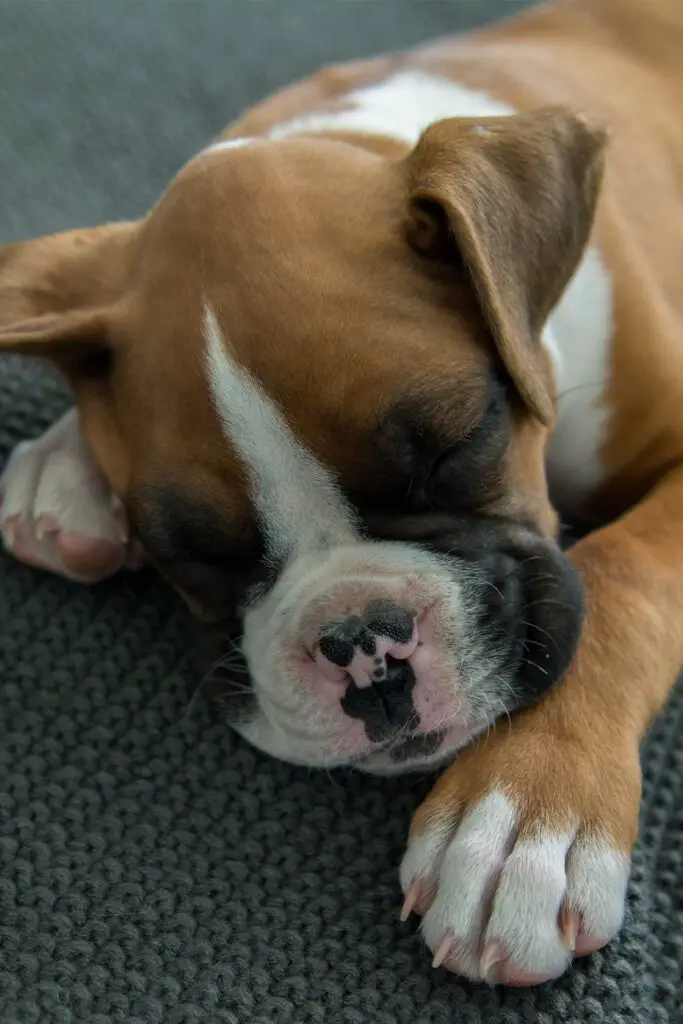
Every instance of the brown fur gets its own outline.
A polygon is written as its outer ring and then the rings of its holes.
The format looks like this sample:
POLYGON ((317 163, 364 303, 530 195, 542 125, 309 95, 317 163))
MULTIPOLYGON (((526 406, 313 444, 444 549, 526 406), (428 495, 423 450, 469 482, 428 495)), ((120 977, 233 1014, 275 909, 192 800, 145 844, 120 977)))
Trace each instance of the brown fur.
MULTIPOLYGON (((335 465, 344 484, 354 491, 372 486, 378 462, 367 440, 393 404, 408 393, 463 392, 460 416, 437 423, 444 439, 462 437, 482 402, 483 369, 500 359, 519 391, 501 509, 525 512, 548 533, 553 527, 541 461, 553 404, 547 368, 534 336, 572 271, 589 231, 600 171, 601 133, 582 118, 557 109, 488 123, 480 134, 465 122, 432 127, 412 155, 384 140, 301 139, 280 143, 275 161, 268 145, 240 150, 239 161, 208 153, 188 164, 150 215, 138 224, 85 231, 10 247, 0 254, 0 348, 53 356, 72 382, 89 444, 118 494, 133 504, 139 484, 173 479, 204 494, 233 529, 248 529, 241 467, 227 450, 201 381, 201 298, 210 298, 240 359, 279 399, 310 448, 335 465), (526 233, 523 266, 506 265, 511 234, 526 233), (476 286, 451 258, 444 225, 468 260, 476 286), (110 352, 108 372, 99 372, 92 353, 110 352), (528 191, 544 199, 533 221, 528 191), (545 188, 559 166, 560 193, 545 188)), ((253 135, 407 65, 445 74, 528 111, 559 104, 608 124, 610 143, 595 232, 614 281, 615 325, 612 375, 606 399, 612 414, 604 451, 605 483, 591 498, 591 513, 611 523, 572 551, 587 590, 589 611, 580 650, 562 687, 472 747, 448 770, 415 819, 414 831, 432 819, 456 816, 494 784, 502 786, 521 810, 522 830, 574 821, 628 850, 635 836, 639 792, 637 745, 683 664, 683 412, 681 251, 683 247, 680 200, 683 189, 683 6, 676 0, 561 0, 496 27, 393 58, 328 69, 264 102, 239 121, 227 135, 253 135)))

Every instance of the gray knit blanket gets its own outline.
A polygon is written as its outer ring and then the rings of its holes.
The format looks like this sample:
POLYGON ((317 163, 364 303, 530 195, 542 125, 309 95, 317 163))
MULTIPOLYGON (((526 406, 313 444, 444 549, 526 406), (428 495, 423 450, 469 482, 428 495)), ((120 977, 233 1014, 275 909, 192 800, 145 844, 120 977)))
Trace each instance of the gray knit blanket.
MULTIPOLYGON (((0 558, 0 1024, 475 1024, 479 1022, 661 1024, 683 1020, 683 689, 679 689, 656 725, 644 751, 645 787, 640 845, 636 851, 626 926, 619 940, 553 984, 525 992, 472 986, 431 965, 414 923, 400 924, 397 870, 411 814, 431 782, 427 779, 382 780, 298 769, 264 758, 187 701, 188 642, 184 610, 151 572, 86 589, 0 558)), ((274 0, 180 0, 32 3, 0 0, 0 241, 141 213, 185 159, 241 108, 321 63, 390 49, 511 12, 522 5, 511 0, 469 0, 465 2, 274 0)), ((14 358, 0 361, 0 465, 17 440, 40 433, 66 405, 66 395, 53 376, 14 358)))

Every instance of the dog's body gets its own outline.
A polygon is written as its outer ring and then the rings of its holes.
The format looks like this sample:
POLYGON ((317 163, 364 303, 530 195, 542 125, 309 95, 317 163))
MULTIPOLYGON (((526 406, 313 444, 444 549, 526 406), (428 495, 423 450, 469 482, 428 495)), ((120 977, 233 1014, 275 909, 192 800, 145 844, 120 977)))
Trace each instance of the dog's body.
POLYGON ((377 772, 441 763, 507 711, 528 708, 463 751, 417 813, 401 873, 407 908, 422 913, 425 938, 438 961, 470 977, 527 985, 562 973, 572 956, 604 946, 619 930, 639 801, 638 744, 683 664, 683 294, 678 281, 683 241, 683 11, 675 0, 561 0, 500 26, 403 55, 327 70, 263 103, 186 166, 145 221, 42 239, 0 250, 0 348, 51 357, 68 376, 78 407, 42 438, 17 448, 3 476, 2 534, 16 556, 77 578, 94 579, 140 560, 139 544, 200 615, 219 620, 240 604, 242 643, 254 690, 246 704, 225 690, 226 714, 250 741, 278 756, 309 764, 354 764, 377 772), (560 515, 596 529, 563 557, 547 484, 560 515), (610 133, 600 202, 604 142, 601 121, 610 133))

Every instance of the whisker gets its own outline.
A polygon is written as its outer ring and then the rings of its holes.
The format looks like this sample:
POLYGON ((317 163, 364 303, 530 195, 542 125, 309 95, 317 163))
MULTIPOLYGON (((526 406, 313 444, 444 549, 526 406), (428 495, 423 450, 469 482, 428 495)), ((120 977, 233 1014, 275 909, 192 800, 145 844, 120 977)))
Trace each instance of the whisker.
POLYGON ((542 672, 546 677, 549 676, 549 672, 545 669, 539 664, 535 662, 530 659, 523 659, 522 664, 529 666, 533 668, 542 672))
POLYGON ((564 398, 578 391, 588 388, 597 388, 601 390, 604 386, 604 382, 595 381, 593 382, 584 382, 574 386, 559 394, 557 397, 558 402, 564 398))
POLYGON ((561 607, 566 610, 567 606, 567 603, 563 601, 550 598, 540 598, 525 605, 526 610, 527 609, 544 605, 553 605, 561 607))

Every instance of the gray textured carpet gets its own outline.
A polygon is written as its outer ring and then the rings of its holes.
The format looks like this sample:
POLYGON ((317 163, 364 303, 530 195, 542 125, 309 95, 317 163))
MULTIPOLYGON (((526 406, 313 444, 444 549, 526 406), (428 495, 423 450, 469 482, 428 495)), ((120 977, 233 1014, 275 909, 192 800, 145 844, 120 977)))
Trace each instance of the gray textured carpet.
MULTIPOLYGON (((674 1021, 682 1019, 683 901, 683 695, 680 691, 649 741, 642 843, 636 858, 628 922, 619 943, 538 992, 486 991, 432 969, 413 926, 398 924, 397 868, 410 814, 427 784, 298 771, 260 756, 202 715, 184 716, 184 616, 172 597, 150 576, 84 590, 3 560, 0 565, 0 1024, 125 1022, 279 1024, 427 1024, 674 1021)), ((320 63, 394 47, 514 9, 514 3, 306 0, 34 2, 0 2, 0 240, 141 213, 186 157, 240 108, 320 63)), ((64 405, 64 394, 53 380, 14 360, 0 367, 0 461, 15 442, 42 429, 64 405)))

